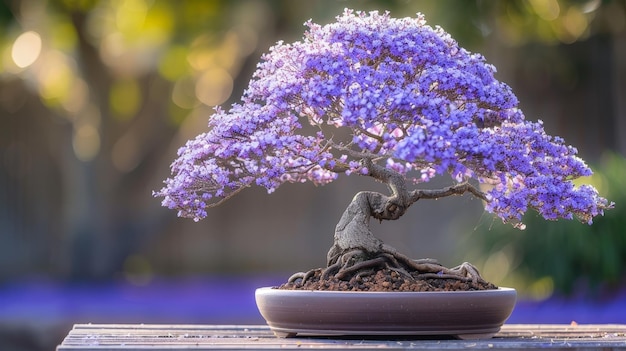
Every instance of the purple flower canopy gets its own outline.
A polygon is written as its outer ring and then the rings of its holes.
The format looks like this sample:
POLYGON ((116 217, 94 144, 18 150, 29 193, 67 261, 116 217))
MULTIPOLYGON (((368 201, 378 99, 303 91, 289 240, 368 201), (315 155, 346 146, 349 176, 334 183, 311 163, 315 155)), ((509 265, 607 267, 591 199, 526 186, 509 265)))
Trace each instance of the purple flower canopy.
POLYGON ((370 160, 398 173, 414 183, 424 183, 438 175, 449 174, 458 182, 474 179, 489 186, 485 208, 505 221, 518 222, 529 207, 535 209, 546 219, 578 217, 587 223, 611 205, 590 185, 574 186, 572 179, 591 174, 591 170, 561 138, 546 135, 541 122, 531 122, 526 120, 510 87, 494 78, 495 67, 486 63, 484 57, 465 50, 440 27, 430 28, 420 13, 414 18, 392 18, 387 14, 346 11, 335 22, 324 26, 308 22, 303 40, 290 44, 279 42, 262 58, 242 99, 228 110, 217 107, 209 122, 209 129, 182 147, 171 167, 173 177, 166 180, 164 188, 153 194, 164 198, 162 205, 179 211, 179 216, 200 220, 206 216, 206 208, 218 205, 244 188, 255 184, 273 191, 284 182, 330 183, 341 173, 367 174, 363 160, 370 160))

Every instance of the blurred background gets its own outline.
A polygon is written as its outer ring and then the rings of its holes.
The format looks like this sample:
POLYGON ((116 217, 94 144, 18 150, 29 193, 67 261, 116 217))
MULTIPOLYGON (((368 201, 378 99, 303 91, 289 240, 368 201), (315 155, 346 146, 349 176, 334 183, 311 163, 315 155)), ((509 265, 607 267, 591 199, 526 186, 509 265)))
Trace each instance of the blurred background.
POLYGON ((626 206, 626 83, 626 0, 443 1, 439 0, 356 1, 202 0, 179 1, 151 0, 5 0, 0 3, 0 344, 3 350, 52 349, 75 323, 264 323, 254 305, 254 288, 282 283, 291 273, 323 266, 336 223, 352 197, 359 190, 381 188, 371 180, 356 176, 344 177, 322 188, 307 184, 285 185, 269 196, 263 189, 250 188, 211 212, 201 223, 179 218, 150 194, 161 187, 180 145, 205 130, 214 105, 229 105, 240 98, 262 53, 279 40, 289 42, 301 39, 307 19, 325 25, 345 9, 390 11, 395 18, 424 13, 430 25, 442 25, 465 49, 481 53, 498 68, 497 78, 512 86, 528 119, 543 119, 547 133, 564 137, 594 169, 595 175, 587 180, 618 205, 591 227, 577 222, 545 222, 533 213, 526 216, 527 228, 523 232, 501 224, 469 196, 418 203, 398 222, 372 225, 375 234, 411 257, 434 257, 450 267, 467 260, 478 266, 489 281, 517 289, 521 299, 509 323, 626 323, 626 206))

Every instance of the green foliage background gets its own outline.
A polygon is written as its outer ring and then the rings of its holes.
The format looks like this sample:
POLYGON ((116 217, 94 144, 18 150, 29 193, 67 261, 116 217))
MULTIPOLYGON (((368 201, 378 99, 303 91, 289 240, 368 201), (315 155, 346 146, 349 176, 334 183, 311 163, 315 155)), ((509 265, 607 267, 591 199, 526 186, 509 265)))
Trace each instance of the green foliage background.
POLYGON ((605 212, 604 216, 595 218, 592 226, 573 220, 546 221, 534 211, 526 214, 523 221, 527 226, 525 230, 518 230, 509 225, 493 222, 491 218, 484 219, 471 236, 476 252, 471 255, 473 260, 487 264, 493 264, 498 268, 484 267, 487 271, 500 270, 494 273, 503 285, 512 284, 525 294, 538 298, 544 297, 555 291, 567 294, 598 294, 622 287, 626 278, 626 211, 624 205, 626 201, 626 159, 612 152, 606 152, 593 167, 595 173, 586 179, 579 179, 594 185, 602 194, 606 194, 616 205, 614 209, 605 212))

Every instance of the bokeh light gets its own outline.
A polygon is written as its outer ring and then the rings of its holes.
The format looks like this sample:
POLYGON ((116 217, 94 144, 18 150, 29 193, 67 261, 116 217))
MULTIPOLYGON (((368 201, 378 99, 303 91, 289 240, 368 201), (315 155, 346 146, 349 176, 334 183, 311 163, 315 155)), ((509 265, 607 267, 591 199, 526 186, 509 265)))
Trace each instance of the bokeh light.
POLYGON ((231 95, 233 87, 233 80, 230 74, 224 69, 220 67, 215 67, 207 70, 200 77, 196 83, 195 93, 197 98, 206 105, 213 106, 219 105, 225 102, 231 95))
POLYGON ((33 31, 27 31, 20 35, 14 42, 11 53, 11 57, 16 65, 21 68, 26 68, 35 62, 40 55, 42 48, 42 41, 40 35, 33 31))
POLYGON ((136 80, 132 79, 124 79, 113 82, 113 83, 110 89, 109 98, 109 104, 114 115, 116 117, 122 120, 127 120, 132 118, 137 113, 142 101, 142 96, 140 88, 136 80))
POLYGON ((76 67, 76 63, 74 59, 59 51, 51 50, 44 53, 41 62, 36 68, 36 72, 39 94, 42 99, 51 105, 57 106, 66 98, 71 95, 74 87, 74 81, 77 76, 75 72, 76 67))
POLYGON ((80 160, 85 162, 90 161, 97 156, 100 149, 100 138, 98 129, 93 124, 81 124, 75 128, 72 143, 75 155, 80 160))

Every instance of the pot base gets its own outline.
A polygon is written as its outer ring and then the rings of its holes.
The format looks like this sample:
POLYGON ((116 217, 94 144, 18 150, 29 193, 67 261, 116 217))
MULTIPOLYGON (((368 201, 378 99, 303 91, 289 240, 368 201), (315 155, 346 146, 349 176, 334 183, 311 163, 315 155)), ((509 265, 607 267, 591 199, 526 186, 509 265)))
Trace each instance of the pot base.
POLYGON ((255 295, 258 308, 271 330, 279 337, 293 337, 297 335, 306 335, 401 336, 415 335, 424 336, 435 336, 448 335, 463 339, 479 339, 490 338, 497 333, 513 310, 516 299, 516 290, 509 288, 501 288, 494 290, 467 291, 417 292, 361 292, 282 290, 268 287, 257 289, 255 295))

